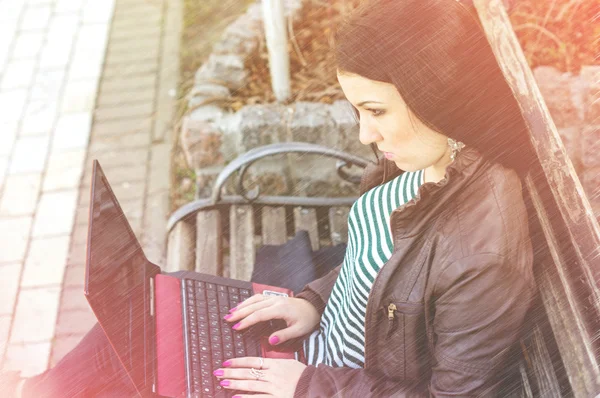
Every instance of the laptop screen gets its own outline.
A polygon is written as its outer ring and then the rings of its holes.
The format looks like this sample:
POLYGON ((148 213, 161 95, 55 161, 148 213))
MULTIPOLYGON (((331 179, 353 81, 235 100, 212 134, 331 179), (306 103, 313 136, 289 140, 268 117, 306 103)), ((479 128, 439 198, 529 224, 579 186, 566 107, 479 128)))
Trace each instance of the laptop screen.
POLYGON ((140 392, 147 384, 145 368, 146 364, 145 342, 150 331, 145 329, 147 310, 144 306, 147 287, 144 283, 147 279, 145 268, 148 262, 98 163, 95 161, 92 186, 88 240, 86 282, 86 296, 106 335, 131 378, 140 392))

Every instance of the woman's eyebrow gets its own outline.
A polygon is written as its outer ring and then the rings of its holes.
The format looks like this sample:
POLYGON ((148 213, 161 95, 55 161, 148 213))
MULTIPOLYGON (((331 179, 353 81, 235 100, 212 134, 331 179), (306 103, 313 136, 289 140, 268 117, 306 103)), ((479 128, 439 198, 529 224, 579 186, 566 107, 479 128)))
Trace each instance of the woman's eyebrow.
POLYGON ((362 106, 367 103, 374 103, 383 104, 382 102, 372 101, 364 101, 356 105, 358 106, 362 106))

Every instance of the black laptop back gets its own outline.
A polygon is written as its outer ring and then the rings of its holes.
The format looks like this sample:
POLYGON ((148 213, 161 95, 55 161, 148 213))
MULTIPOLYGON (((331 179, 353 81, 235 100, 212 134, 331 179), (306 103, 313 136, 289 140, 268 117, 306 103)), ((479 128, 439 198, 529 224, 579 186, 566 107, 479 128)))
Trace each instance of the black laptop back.
POLYGON ((86 279, 85 291, 86 297, 106 335, 138 391, 148 391, 152 384, 153 346, 150 342, 154 331, 149 312, 149 285, 151 265, 146 258, 139 243, 115 197, 98 162, 94 161, 93 179, 92 183, 87 250, 86 279))

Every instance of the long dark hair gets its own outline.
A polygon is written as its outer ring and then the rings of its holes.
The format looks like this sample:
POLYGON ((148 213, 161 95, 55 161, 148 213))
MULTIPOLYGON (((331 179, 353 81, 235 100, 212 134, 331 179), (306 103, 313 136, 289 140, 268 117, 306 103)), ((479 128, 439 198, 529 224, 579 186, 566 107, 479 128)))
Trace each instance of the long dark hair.
POLYGON ((372 80, 394 84, 413 115, 430 128, 476 149, 489 160, 513 169, 523 178, 534 158, 534 152, 526 125, 517 102, 498 64, 471 2, 462 4, 455 0, 371 0, 363 3, 335 28, 333 39, 337 66, 341 73, 353 73, 372 80))

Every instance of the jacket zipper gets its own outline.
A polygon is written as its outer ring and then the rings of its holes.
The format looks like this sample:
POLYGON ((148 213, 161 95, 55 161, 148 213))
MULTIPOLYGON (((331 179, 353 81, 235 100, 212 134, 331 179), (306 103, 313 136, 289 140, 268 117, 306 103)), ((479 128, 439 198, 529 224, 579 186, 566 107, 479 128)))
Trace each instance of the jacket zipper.
POLYGON ((394 303, 390 303, 387 308, 388 310, 388 325, 386 333, 386 337, 389 337, 392 330, 393 325, 395 317, 395 312, 397 309, 396 305, 394 303))

